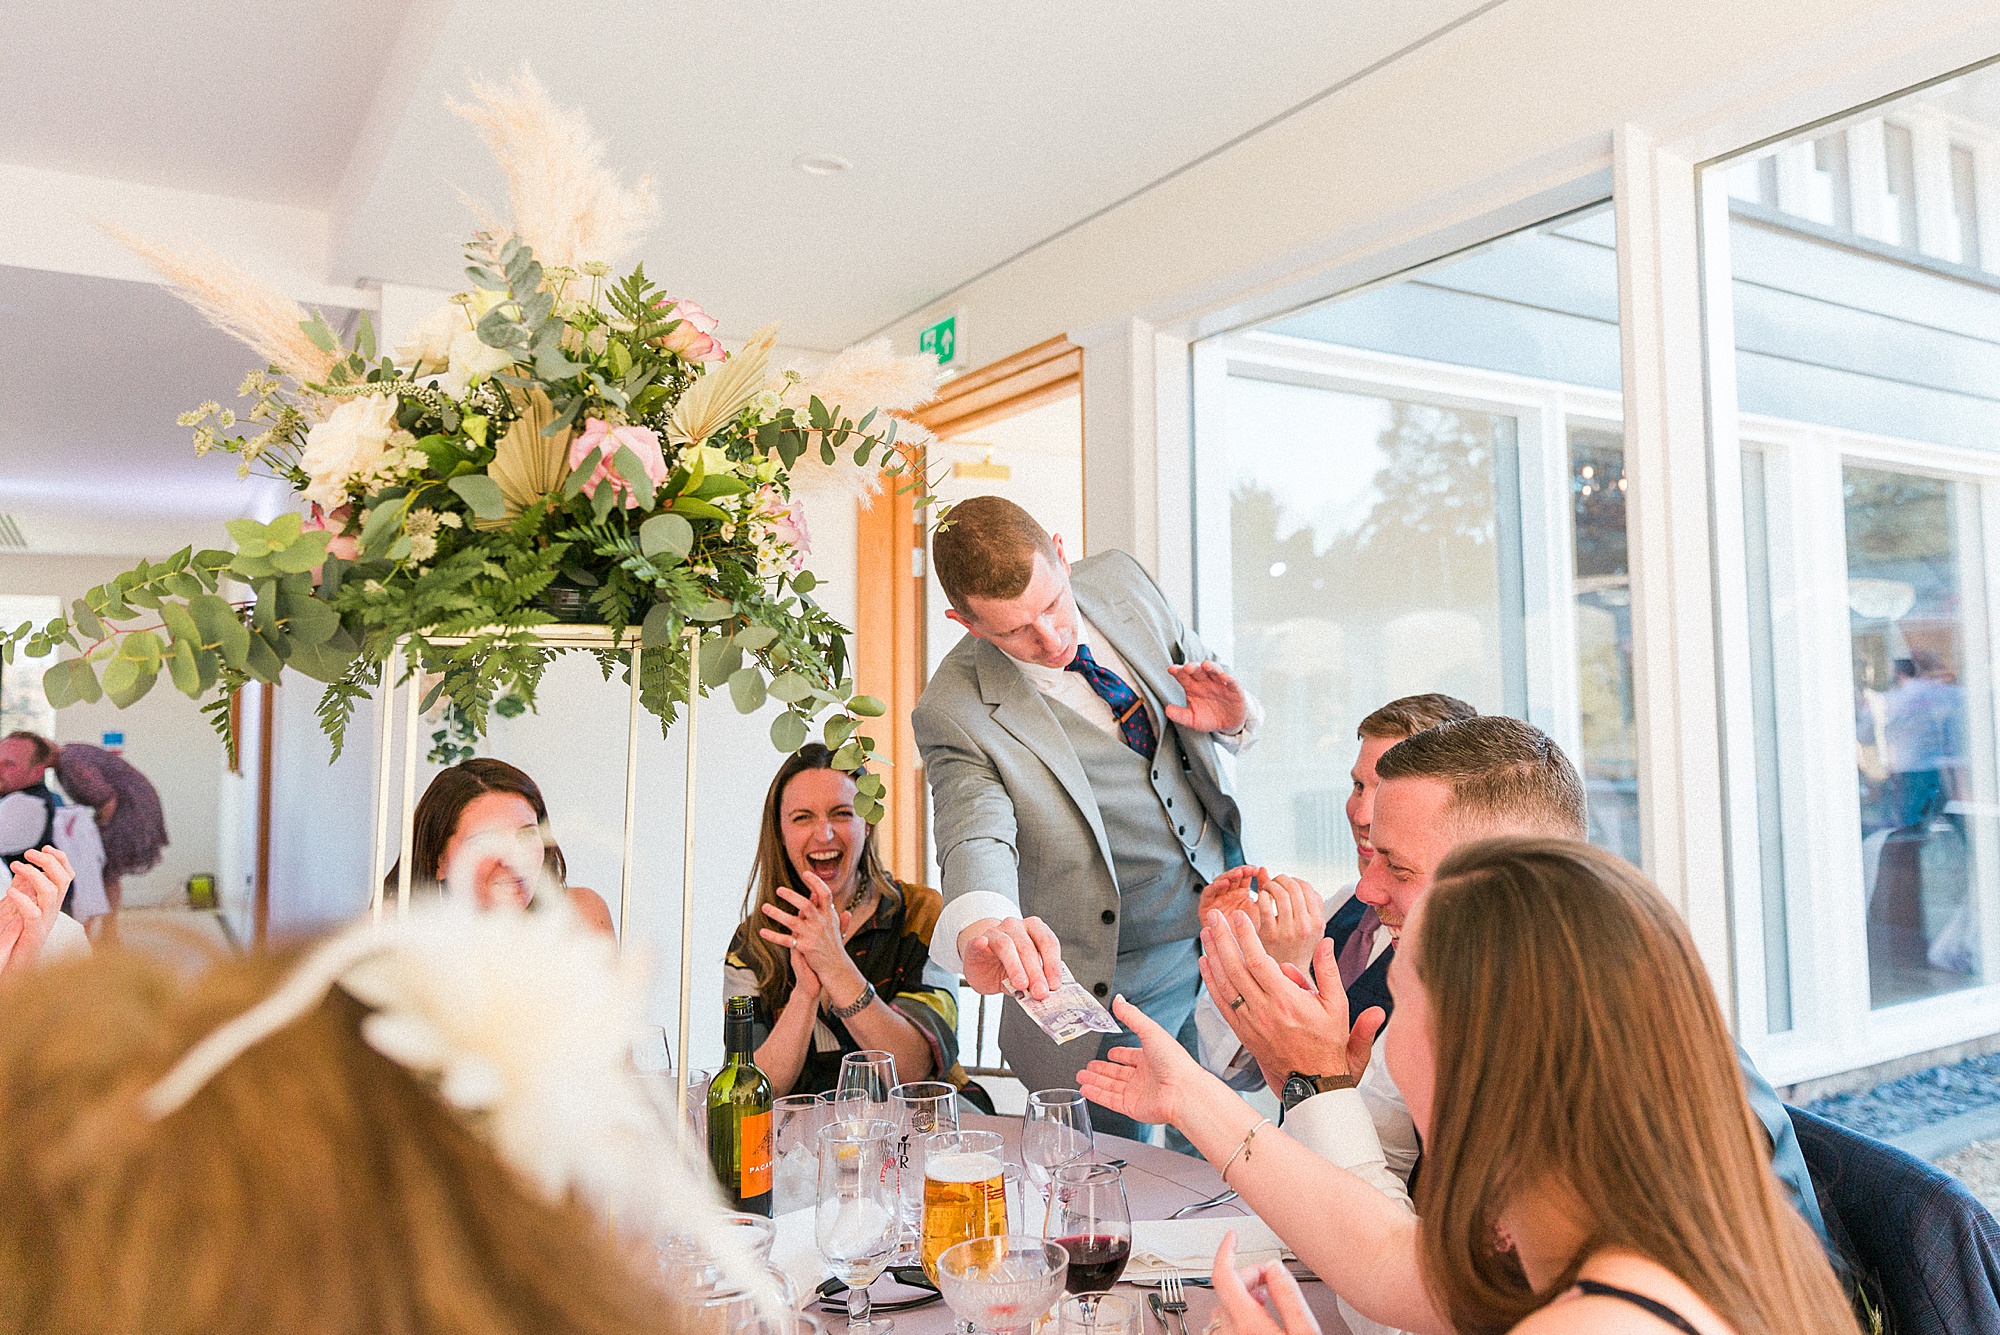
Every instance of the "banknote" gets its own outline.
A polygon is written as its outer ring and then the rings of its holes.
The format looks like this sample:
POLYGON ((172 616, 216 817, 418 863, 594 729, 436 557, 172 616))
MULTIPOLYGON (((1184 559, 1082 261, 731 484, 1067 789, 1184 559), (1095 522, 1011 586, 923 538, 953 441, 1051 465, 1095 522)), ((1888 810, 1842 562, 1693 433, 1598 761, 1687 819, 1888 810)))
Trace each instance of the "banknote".
POLYGON ((1089 1033, 1118 1033, 1122 1028, 1102 1004, 1076 981, 1066 965, 1062 971, 1063 984, 1041 1001, 1032 1000, 1024 991, 1011 991, 1014 998, 1033 1021, 1057 1044, 1063 1044, 1089 1033))

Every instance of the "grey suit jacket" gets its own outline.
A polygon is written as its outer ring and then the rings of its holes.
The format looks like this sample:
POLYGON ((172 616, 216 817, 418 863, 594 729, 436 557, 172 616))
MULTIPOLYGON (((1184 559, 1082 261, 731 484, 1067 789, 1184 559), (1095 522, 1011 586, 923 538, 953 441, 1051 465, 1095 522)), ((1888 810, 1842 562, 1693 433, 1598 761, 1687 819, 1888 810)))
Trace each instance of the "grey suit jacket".
MULTIPOLYGON (((935 844, 946 903, 973 889, 998 892, 1016 901, 1023 916, 1040 916, 1058 936, 1065 960, 1084 987, 1112 983, 1118 953, 1117 888, 1112 853, 1087 775, 1045 699, 1002 651, 968 635, 942 661, 914 711, 913 725, 933 796, 935 844)), ((1159 701, 1181 706, 1187 698, 1168 665, 1208 660, 1213 655, 1180 621, 1143 568, 1130 555, 1112 550, 1075 563, 1071 579, 1079 608, 1159 701)), ((1083 1038, 1058 1048, 1010 1000, 1002 1016, 1001 1045, 1010 1065, 1030 1090, 1074 1085, 1075 1072, 1096 1054, 1096 1045, 1083 1038)), ((1175 728, 1191 767, 1191 783, 1223 833, 1231 864, 1240 862, 1240 813, 1218 761, 1213 737, 1158 719, 1160 726, 1175 728)))

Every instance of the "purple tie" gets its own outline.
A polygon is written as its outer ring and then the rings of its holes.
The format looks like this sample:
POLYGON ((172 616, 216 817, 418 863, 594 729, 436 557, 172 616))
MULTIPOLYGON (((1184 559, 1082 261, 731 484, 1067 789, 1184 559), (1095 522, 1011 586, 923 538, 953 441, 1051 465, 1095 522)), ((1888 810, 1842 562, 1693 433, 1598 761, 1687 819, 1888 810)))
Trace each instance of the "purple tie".
POLYGON ((1109 706, 1118 725, 1122 739, 1137 754, 1150 761, 1156 753, 1157 741, 1152 722, 1141 698, 1121 677, 1095 663, 1087 647, 1079 643, 1075 656, 1065 670, 1079 673, 1109 706))
POLYGON ((1337 954, 1337 967, 1343 989, 1351 987, 1367 968, 1373 942, 1382 923, 1375 907, 1369 905, 1337 954))

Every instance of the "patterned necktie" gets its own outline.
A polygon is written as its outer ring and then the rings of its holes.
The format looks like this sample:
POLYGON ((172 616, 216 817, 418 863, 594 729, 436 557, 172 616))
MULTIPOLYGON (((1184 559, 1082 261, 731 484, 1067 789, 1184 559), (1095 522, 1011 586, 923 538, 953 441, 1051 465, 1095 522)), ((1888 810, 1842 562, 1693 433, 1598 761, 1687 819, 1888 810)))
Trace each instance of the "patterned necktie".
POLYGON ((1096 664, 1087 647, 1080 644, 1072 661, 1065 670, 1079 673, 1110 708, 1125 743, 1140 756, 1150 761, 1157 751, 1157 739, 1151 719, 1140 696, 1118 675, 1096 664))

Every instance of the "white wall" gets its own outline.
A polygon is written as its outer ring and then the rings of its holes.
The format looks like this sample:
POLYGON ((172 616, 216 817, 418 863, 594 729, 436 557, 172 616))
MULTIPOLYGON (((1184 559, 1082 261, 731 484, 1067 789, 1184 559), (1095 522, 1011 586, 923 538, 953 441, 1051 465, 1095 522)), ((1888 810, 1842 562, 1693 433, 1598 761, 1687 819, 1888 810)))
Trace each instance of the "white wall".
POLYGON ((1663 139, 1691 127, 1714 128, 1712 154, 1777 132, 2000 49, 1974 29, 1996 24, 1993 4, 1923 0, 1686 0, 1512 0, 939 299, 887 329, 901 346, 914 346, 916 332, 957 307, 983 361, 998 359, 1063 331, 1078 336, 1132 316, 1157 325, 1193 320, 1202 335, 1271 313, 1247 310, 1299 286, 1296 301, 1346 285, 1314 289, 1313 277, 1550 188, 1611 167, 1613 129, 1630 120, 1648 123, 1663 139))
MULTIPOLYGON (((118 710, 107 700, 73 706, 56 714, 55 741, 100 743, 105 731, 125 733, 124 757, 148 776, 159 791, 170 842, 157 869, 124 881, 124 904, 129 907, 181 900, 187 877, 196 872, 219 872, 218 811, 225 771, 224 748, 194 703, 174 689, 163 673, 149 695, 128 709, 118 710)), ((0 555, 0 594, 58 595, 66 607, 89 588, 108 581, 132 565, 127 559, 66 556, 0 555)))

